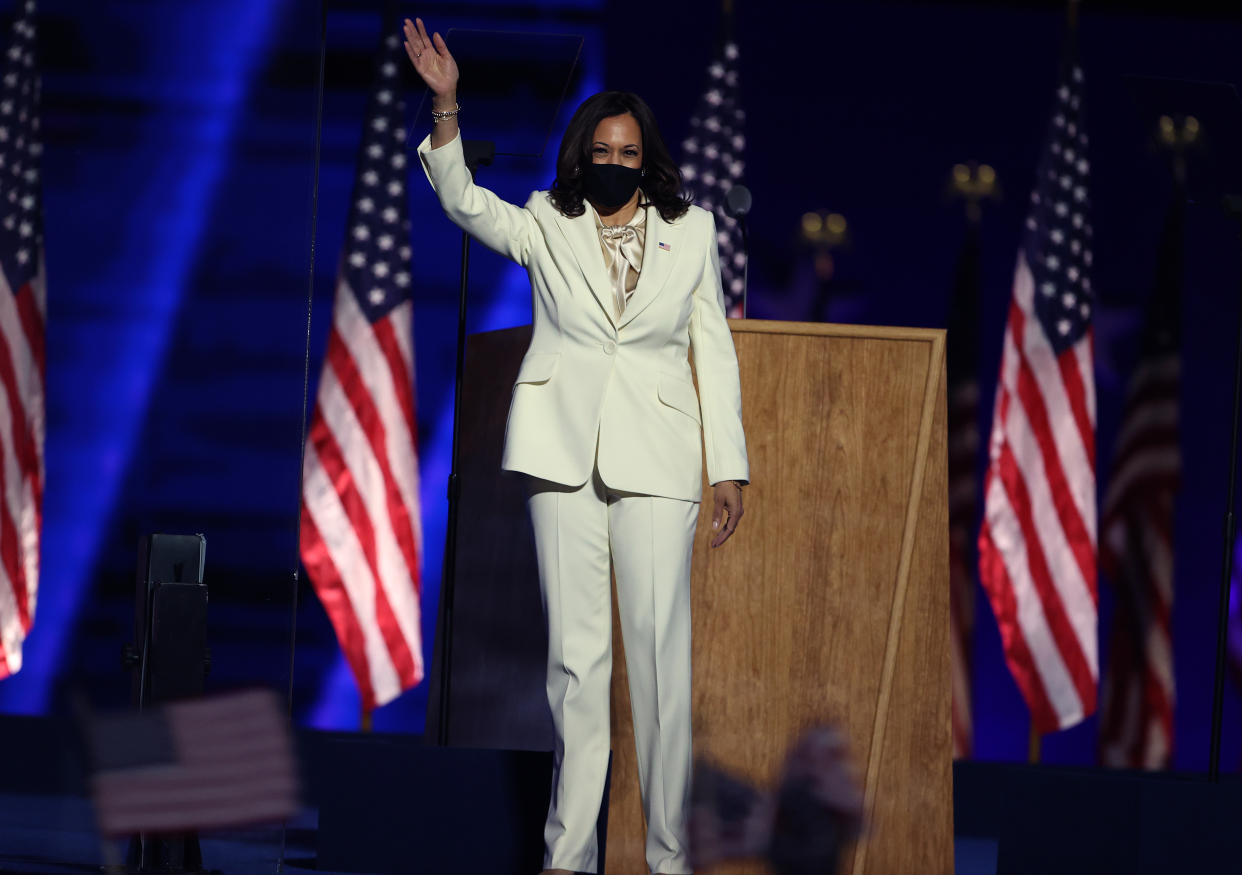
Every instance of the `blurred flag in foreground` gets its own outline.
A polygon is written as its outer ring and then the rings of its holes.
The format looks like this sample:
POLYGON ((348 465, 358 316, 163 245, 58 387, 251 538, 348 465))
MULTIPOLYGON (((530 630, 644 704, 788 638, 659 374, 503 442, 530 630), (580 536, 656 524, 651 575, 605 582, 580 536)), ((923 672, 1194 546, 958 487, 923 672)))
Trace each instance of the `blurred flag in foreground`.
POLYGON ((298 805, 297 772, 286 717, 275 694, 261 689, 199 699, 185 700, 137 712, 87 716, 85 728, 92 765, 91 784, 100 832, 106 836, 146 833, 177 833, 278 821, 295 813, 298 805))

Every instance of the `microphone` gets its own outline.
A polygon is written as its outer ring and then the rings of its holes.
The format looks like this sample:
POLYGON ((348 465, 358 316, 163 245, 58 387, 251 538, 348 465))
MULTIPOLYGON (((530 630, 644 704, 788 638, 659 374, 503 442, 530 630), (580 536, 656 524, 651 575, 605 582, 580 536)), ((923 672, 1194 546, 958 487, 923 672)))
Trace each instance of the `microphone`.
POLYGON ((752 207, 752 194, 745 185, 738 184, 731 187, 725 197, 725 212, 731 218, 740 220, 746 216, 752 207))

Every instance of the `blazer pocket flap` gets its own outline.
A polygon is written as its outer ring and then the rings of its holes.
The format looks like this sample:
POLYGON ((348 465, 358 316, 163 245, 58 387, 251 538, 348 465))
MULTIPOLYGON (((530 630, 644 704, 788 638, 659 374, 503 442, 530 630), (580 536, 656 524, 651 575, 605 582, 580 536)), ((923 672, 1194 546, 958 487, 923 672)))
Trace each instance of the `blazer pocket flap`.
POLYGON ((542 353, 540 354, 528 354, 523 360, 519 369, 515 384, 528 383, 542 383, 550 379, 557 366, 560 357, 560 353, 542 353))
POLYGON ((688 416, 697 422, 701 423, 699 400, 692 384, 680 379, 662 375, 658 383, 658 394, 660 401, 688 416))

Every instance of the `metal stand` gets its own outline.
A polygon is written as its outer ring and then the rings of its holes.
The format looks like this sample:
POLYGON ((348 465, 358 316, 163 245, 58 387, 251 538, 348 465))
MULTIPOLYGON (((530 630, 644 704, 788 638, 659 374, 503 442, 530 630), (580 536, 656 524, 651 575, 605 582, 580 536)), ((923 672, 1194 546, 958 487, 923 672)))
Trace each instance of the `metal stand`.
MULTIPOLYGON (((123 665, 133 673, 131 695, 135 708, 139 710, 170 701, 201 696, 210 666, 210 654, 206 641, 207 588, 203 583, 206 539, 201 535, 151 534, 143 537, 139 546, 139 572, 136 580, 134 642, 123 647, 123 665), (155 634, 162 627, 162 635, 155 634)), ((205 872, 197 831, 172 834, 139 833, 129 840, 124 871, 133 875, 200 875, 205 872)))
MULTIPOLYGON (((1240 309, 1238 337, 1235 366, 1231 437, 1229 445, 1229 456, 1226 505, 1224 521, 1224 545, 1219 600, 1216 661, 1215 666, 1209 768, 1209 777, 1212 782, 1218 782, 1220 774, 1220 748, 1227 647, 1230 592, 1236 531, 1235 508, 1239 433, 1239 414, 1242 407, 1242 309, 1240 309)), ((1242 243, 1242 195, 1226 195, 1223 200, 1224 208, 1239 225, 1239 238, 1242 243)))
MULTIPOLYGON (((440 651, 439 719, 437 729, 437 745, 447 746, 449 737, 452 668, 452 645, 459 501, 460 497, 459 462, 460 444, 460 420, 464 369, 470 237, 463 231, 461 253, 460 284, 451 463, 447 492, 448 508, 445 550, 442 569, 440 626, 437 645, 440 651)), ((473 178, 479 166, 491 165, 495 152, 493 142, 465 140, 462 145, 467 166, 473 178)))

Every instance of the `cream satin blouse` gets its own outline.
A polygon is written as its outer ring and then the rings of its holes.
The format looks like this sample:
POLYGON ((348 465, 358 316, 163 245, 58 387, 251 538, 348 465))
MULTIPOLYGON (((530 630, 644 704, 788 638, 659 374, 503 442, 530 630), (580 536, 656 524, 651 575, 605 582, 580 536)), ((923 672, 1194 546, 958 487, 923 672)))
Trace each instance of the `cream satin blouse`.
POLYGON ((641 268, 645 241, 646 208, 639 207, 629 224, 617 226, 604 225, 597 211, 591 207, 600 239, 602 251, 612 285, 615 315, 620 317, 635 289, 641 268))

